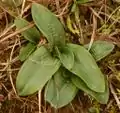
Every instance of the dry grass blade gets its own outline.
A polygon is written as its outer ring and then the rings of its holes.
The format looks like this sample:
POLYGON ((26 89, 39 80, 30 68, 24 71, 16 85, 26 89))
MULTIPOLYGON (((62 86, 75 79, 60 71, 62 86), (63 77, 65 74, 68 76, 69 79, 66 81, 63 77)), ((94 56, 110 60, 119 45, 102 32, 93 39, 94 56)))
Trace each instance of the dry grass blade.
POLYGON ((97 26, 97 21, 95 15, 93 15, 93 31, 90 42, 89 46, 88 51, 90 50, 95 38, 97 26))
POLYGON ((24 11, 26 0, 23 0, 21 11, 21 16, 20 14, 21 18, 24 13, 24 11))
POLYGON ((113 14, 120 9, 120 6, 116 8, 109 16, 106 22, 107 22, 111 19, 109 18, 112 18, 113 14))
POLYGON ((0 38, 7 34, 11 29, 15 27, 15 24, 11 25, 11 26, 7 28, 1 33, 0 38))
POLYGON ((97 17, 101 20, 103 19, 99 16, 99 12, 98 14, 94 9, 90 7, 90 9, 96 17, 97 17))
POLYGON ((120 111, 120 102, 119 98, 118 98, 113 86, 112 85, 111 83, 110 85, 111 93, 112 93, 114 97, 116 102, 119 109, 120 111))
POLYGON ((31 23, 30 25, 19 30, 18 30, 11 34, 1 39, 0 42, 1 43, 6 40, 22 32, 28 29, 33 27, 34 25, 34 23, 31 23))
POLYGON ((39 90, 38 95, 38 99, 39 105, 38 103, 39 107, 39 113, 43 113, 41 111, 41 90, 39 90))
MULTIPOLYGON (((18 96, 13 82, 12 75, 12 71, 8 71, 11 70, 11 64, 9 63, 8 70, 7 70, 9 74, 10 81, 14 92, 16 96, 17 98, 18 96)), ((13 58, 14 51, 17 41, 16 39, 14 46, 13 44, 13 47, 10 55, 10 59, 9 62, 11 62, 12 60, 12 56, 13 58)))

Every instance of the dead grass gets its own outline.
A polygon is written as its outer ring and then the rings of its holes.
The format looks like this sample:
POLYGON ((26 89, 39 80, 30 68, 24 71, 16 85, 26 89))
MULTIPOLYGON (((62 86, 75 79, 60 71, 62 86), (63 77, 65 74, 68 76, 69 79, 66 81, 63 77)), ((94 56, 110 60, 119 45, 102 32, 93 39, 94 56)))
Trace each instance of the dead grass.
POLYGON ((17 8, 12 8, 0 2, 0 113, 40 113, 42 110, 42 113, 87 113, 88 108, 92 107, 98 109, 103 113, 119 113, 120 107, 120 70, 120 31, 120 7, 118 3, 110 2, 113 0, 96 0, 88 4, 80 5, 79 4, 78 9, 80 10, 71 12, 71 9, 73 2, 72 0, 23 0, 22 6, 17 8), (49 6, 50 10, 53 11, 60 20, 64 26, 68 36, 68 40, 74 43, 80 44, 84 44, 90 42, 91 46, 94 40, 105 40, 110 41, 116 44, 116 48, 112 54, 99 63, 100 66, 103 72, 107 75, 110 85, 111 94, 109 102, 107 105, 101 105, 87 96, 80 92, 76 98, 71 104, 66 107, 59 110, 55 110, 45 103, 43 97, 39 91, 39 100, 37 94, 27 97, 19 97, 16 92, 15 85, 16 77, 22 63, 20 62, 18 57, 19 53, 19 50, 25 41, 21 39, 20 33, 27 29, 28 29, 34 26, 33 22, 27 27, 17 31, 13 22, 14 18, 18 16, 24 17, 24 18, 30 15, 31 2, 36 2, 44 4, 46 7, 49 6), (71 23, 71 29, 67 23, 67 19, 69 15, 71 23), (75 29, 79 32, 74 33, 75 29))

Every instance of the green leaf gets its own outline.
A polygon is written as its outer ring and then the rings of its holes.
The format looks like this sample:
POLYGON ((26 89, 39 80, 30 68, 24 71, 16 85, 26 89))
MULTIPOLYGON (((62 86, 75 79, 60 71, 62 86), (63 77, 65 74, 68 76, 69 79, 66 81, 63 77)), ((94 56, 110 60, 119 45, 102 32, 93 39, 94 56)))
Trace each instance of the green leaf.
POLYGON ((36 25, 43 34, 47 39, 49 43, 51 48, 53 48, 54 45, 55 47, 55 45, 59 47, 60 46, 65 44, 65 33, 64 29, 62 25, 55 15, 51 12, 45 7, 39 4, 35 3, 33 3, 32 6, 32 16, 34 21, 36 25))
POLYGON ((72 81, 76 86, 77 87, 81 90, 90 95, 94 98, 99 102, 102 104, 107 104, 107 103, 109 99, 109 90, 107 80, 106 81, 106 85, 105 92, 101 93, 98 93, 93 91, 89 88, 87 86, 80 78, 76 76, 73 76, 71 77, 72 81))
POLYGON ((73 67, 74 63, 74 55, 72 51, 67 47, 63 46, 65 47, 63 47, 59 50, 57 47, 56 49, 58 56, 59 57, 61 62, 65 68, 70 69, 73 67))
POLYGON ((79 45, 72 44, 68 44, 69 49, 70 49, 73 51, 74 55, 74 59, 75 59, 73 68, 70 70, 68 71, 70 71, 82 79, 87 85, 90 89, 96 92, 104 92, 105 90, 105 83, 104 76, 100 70, 91 54, 83 47, 79 45))
POLYGON ((77 89, 76 87, 69 79, 69 78, 64 77, 66 76, 70 76, 68 75, 63 75, 67 73, 64 73, 64 70, 61 69, 58 71, 57 71, 53 77, 48 83, 45 89, 45 100, 49 102, 52 106, 56 108, 60 108, 68 104, 73 100, 76 95, 78 91, 78 87, 77 89))
POLYGON ((37 48, 35 44, 31 43, 29 43, 25 46, 24 46, 20 49, 19 58, 22 62, 23 61, 27 59, 35 50, 37 48))
POLYGON ((32 94, 39 90, 41 90, 47 82, 54 74, 59 68, 61 64, 59 60, 51 56, 50 52, 43 46, 42 46, 36 50, 24 63, 21 68, 18 74, 16 82, 16 85, 19 95, 24 96, 32 94))
MULTIPOLYGON (((37 29, 36 27, 32 27, 34 28, 30 28, 26 30, 21 33, 22 35, 23 37, 24 35, 24 38, 32 43, 38 43, 40 39, 40 33, 37 29)), ((14 22, 17 28, 17 29, 21 29, 28 26, 30 23, 24 19, 22 18, 18 18, 14 20, 16 21, 14 22)))
MULTIPOLYGON (((106 41, 102 41, 98 40, 100 41, 95 41, 92 45, 90 51, 90 52, 97 62, 98 61, 102 59, 112 52, 114 48, 114 44, 111 43, 106 41)), ((88 49, 89 45, 88 43, 87 45, 84 46, 88 49)))

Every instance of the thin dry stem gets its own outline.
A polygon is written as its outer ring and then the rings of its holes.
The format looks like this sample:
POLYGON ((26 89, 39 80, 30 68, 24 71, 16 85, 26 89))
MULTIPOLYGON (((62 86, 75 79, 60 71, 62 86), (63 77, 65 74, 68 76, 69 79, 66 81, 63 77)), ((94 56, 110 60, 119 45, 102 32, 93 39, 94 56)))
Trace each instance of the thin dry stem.
POLYGON ((21 11, 21 14, 20 16, 21 18, 24 13, 24 11, 26 0, 23 0, 21 11))
POLYGON ((27 5, 24 9, 22 13, 22 15, 26 12, 31 8, 31 4, 27 5))
POLYGON ((59 17, 60 17, 65 14, 65 10, 67 9, 69 4, 69 0, 68 0, 66 4, 59 15, 55 15, 59 17))
POLYGON ((90 50, 95 38, 96 34, 97 25, 97 21, 95 15, 93 15, 93 31, 90 42, 89 46, 88 51, 90 50))
POLYGON ((5 15, 6 25, 6 29, 8 26, 8 22, 9 24, 6 12, 4 13, 5 15))
POLYGON ((107 22, 111 19, 109 18, 112 18, 113 14, 120 9, 120 6, 116 8, 109 16, 106 22, 107 22))
POLYGON ((31 24, 19 30, 18 30, 11 34, 7 36, 0 40, 0 44, 1 43, 6 40, 22 32, 28 29, 33 27, 34 25, 34 23, 31 23, 31 24))
POLYGON ((101 20, 103 20, 99 15, 99 13, 98 13, 91 7, 88 8, 93 12, 93 14, 101 20))
POLYGON ((4 30, 0 36, 0 38, 7 34, 14 26, 15 28, 15 24, 12 24, 11 26, 5 29, 4 30))
POLYGON ((118 98, 116 93, 111 83, 110 84, 111 93, 113 94, 114 98, 116 101, 117 105, 120 111, 120 103, 119 98, 118 98))
MULTIPOLYGON (((60 7, 59 0, 55 0, 57 10, 58 14, 59 15, 61 11, 60 7)), ((62 16, 58 17, 60 18, 60 20, 64 26, 64 21, 62 16)))
POLYGON ((38 95, 39 107, 39 113, 43 113, 41 111, 41 90, 38 91, 38 95))
MULTIPOLYGON (((109 17, 109 15, 107 13, 103 12, 98 12, 101 14, 107 17, 108 19, 109 17)), ((110 18, 110 19, 118 22, 119 24, 120 22, 120 21, 117 21, 117 19, 113 17, 110 18)), ((104 26, 104 25, 103 24, 103 26, 104 26)))
MULTIPOLYGON (((15 87, 13 82, 12 75, 12 71, 10 71, 9 70, 11 70, 11 64, 9 64, 8 70, 10 80, 13 90, 16 96, 18 97, 15 87)), ((14 45, 13 46, 10 56, 10 60, 9 60, 11 63, 13 55, 14 54, 14 50, 16 46, 17 40, 16 40, 14 45)))

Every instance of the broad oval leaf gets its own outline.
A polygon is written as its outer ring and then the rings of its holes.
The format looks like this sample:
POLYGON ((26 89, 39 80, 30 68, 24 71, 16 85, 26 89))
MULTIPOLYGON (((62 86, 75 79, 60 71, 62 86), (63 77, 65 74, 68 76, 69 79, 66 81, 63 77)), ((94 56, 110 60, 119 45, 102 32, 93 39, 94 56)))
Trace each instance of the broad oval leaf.
POLYGON ((61 64, 59 60, 51 56, 51 55, 47 49, 43 46, 42 46, 36 50, 24 63, 21 68, 18 74, 16 82, 16 85, 19 95, 24 96, 32 94, 39 90, 41 90, 47 82, 54 74, 59 68, 61 64))
POLYGON ((74 63, 74 56, 73 52, 67 47, 65 46, 63 47, 59 50, 56 46, 56 49, 58 56, 59 57, 61 62, 66 69, 71 69, 73 67, 74 63))
POLYGON ((60 108, 68 104, 73 100, 76 95, 78 91, 78 87, 77 89, 76 86, 69 80, 71 79, 64 77, 66 76, 70 76, 68 75, 63 75, 65 74, 64 71, 65 70, 61 70, 61 69, 57 71, 48 83, 45 89, 45 100, 49 102, 52 106, 56 108, 60 108))
POLYGON ((70 71, 82 79, 87 85, 90 89, 96 92, 104 92, 105 90, 105 83, 104 76, 99 68, 96 63, 94 59, 90 53, 83 47, 79 45, 73 44, 68 44, 67 46, 73 51, 74 55, 74 59, 75 59, 73 68, 70 70, 68 71, 70 71))
POLYGON ((29 43, 25 46, 24 46, 20 49, 19 58, 22 62, 23 61, 27 59, 35 50, 37 47, 36 45, 32 43, 29 43))
POLYGON ((88 87, 80 78, 76 76, 72 76, 71 79, 72 81, 76 86, 77 87, 81 90, 83 91, 89 95, 90 95, 94 98, 99 102, 102 104, 107 104, 107 103, 109 99, 109 90, 107 80, 106 81, 106 85, 105 92, 101 93, 94 92, 94 91, 89 88, 88 87))
POLYGON ((45 7, 42 5, 35 3, 33 3, 32 6, 32 16, 34 21, 36 25, 43 34, 47 39, 52 49, 53 47, 53 46, 57 45, 58 46, 64 45, 65 43, 65 33, 64 29, 62 25, 55 15, 51 12, 45 7))
MULTIPOLYGON (((102 41, 98 40, 100 41, 95 41, 92 45, 90 51, 90 52, 97 62, 98 61, 102 59, 112 52, 114 48, 114 44, 111 43, 106 41, 102 41)), ((88 49, 89 45, 88 43, 87 45, 84 46, 88 49)))
MULTIPOLYGON (((32 43, 38 43, 40 39, 40 35, 41 36, 39 31, 38 31, 36 27, 32 27, 34 28, 30 28, 26 30, 21 33, 22 35, 23 37, 24 35, 24 38, 32 43)), ((28 26, 30 23, 24 19, 22 18, 16 18, 14 22, 17 28, 17 29, 21 29, 28 26)))

